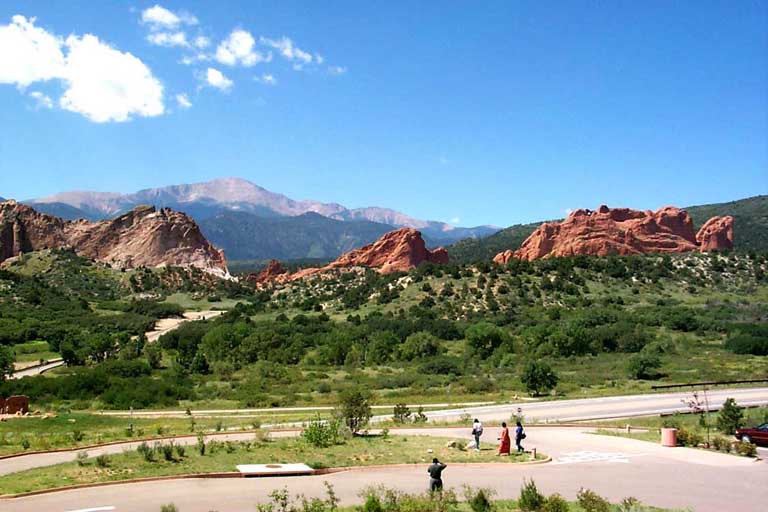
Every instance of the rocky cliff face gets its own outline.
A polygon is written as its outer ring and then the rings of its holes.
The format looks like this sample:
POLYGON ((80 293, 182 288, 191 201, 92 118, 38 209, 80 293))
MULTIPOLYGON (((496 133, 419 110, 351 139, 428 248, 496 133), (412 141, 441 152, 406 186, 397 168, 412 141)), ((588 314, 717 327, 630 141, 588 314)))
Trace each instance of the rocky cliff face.
POLYGON ((673 207, 664 207, 654 212, 619 208, 611 209, 604 205, 596 211, 582 209, 574 211, 562 222, 543 223, 516 251, 507 250, 496 255, 494 262, 504 264, 512 258, 531 260, 547 257, 557 257, 577 255, 594 255, 603 256, 611 254, 679 253, 700 250, 707 251, 733 248, 733 219, 729 217, 710 219, 696 235, 692 221, 686 211, 673 207))
POLYGON ((420 232, 412 228, 402 228, 385 234, 380 239, 373 243, 345 254, 330 264, 328 268, 335 268, 361 266, 376 268, 383 274, 399 271, 409 271, 425 261, 440 264, 448 263, 448 253, 443 247, 431 251, 427 249, 420 232))
POLYGON ((157 210, 153 207, 140 206, 114 219, 94 223, 83 220, 71 222, 37 212, 30 207, 11 201, 0 203, 0 261, 16 256, 23 252, 60 247, 72 247, 79 255, 123 269, 145 266, 152 267, 171 265, 185 267, 195 267, 223 276, 228 275, 224 254, 209 243, 202 234, 194 221, 185 214, 167 209, 157 210))
POLYGON ((447 251, 442 247, 431 251, 427 249, 420 232, 412 228, 402 228, 385 234, 380 239, 373 243, 347 253, 325 267, 303 269, 291 274, 280 272, 276 273, 277 265, 269 265, 274 268, 269 272, 269 267, 253 279, 258 285, 267 282, 283 283, 303 278, 315 274, 337 269, 356 267, 368 267, 373 268, 384 274, 399 271, 409 271, 425 261, 437 264, 447 264, 449 259, 447 251), (264 276, 264 280, 259 280, 260 276, 264 276))
POLYGON ((266 283, 273 281, 287 274, 287 272, 278 260, 271 259, 266 268, 257 274, 250 274, 246 277, 246 281, 257 286, 266 283))
POLYGON ((702 251, 714 251, 733 248, 733 241, 734 219, 731 215, 722 217, 717 216, 711 218, 701 227, 697 233, 696 238, 702 251))

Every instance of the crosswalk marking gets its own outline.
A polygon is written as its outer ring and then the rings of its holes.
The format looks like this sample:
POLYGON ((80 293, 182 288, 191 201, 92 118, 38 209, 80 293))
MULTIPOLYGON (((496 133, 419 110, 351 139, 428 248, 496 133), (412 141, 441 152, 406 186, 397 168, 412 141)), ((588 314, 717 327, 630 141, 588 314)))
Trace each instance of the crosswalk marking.
POLYGON ((80 509, 68 511, 69 512, 102 512, 111 511, 115 510, 116 506, 104 506, 100 507, 97 507, 84 509, 80 509))
POLYGON ((553 462, 554 465, 563 464, 573 464, 595 462, 629 463, 631 457, 641 456, 646 454, 628 454, 621 452, 604 452, 582 451, 564 453, 553 462))

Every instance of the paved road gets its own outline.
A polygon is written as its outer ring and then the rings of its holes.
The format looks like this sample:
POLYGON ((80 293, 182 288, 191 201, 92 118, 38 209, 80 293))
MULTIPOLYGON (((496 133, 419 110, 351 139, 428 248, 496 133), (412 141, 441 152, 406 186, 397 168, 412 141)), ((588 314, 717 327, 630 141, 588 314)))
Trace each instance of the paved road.
POLYGON ((25 377, 39 375, 49 370, 65 365, 63 359, 60 358, 51 360, 44 365, 36 364, 14 372, 10 378, 13 379, 19 379, 25 377))
MULTIPOLYGON (((682 401, 691 398, 691 391, 685 392, 649 394, 584 399, 537 402, 527 402, 424 412, 431 421, 448 421, 460 419, 462 415, 467 414, 485 421, 505 421, 520 408, 527 423, 554 421, 561 422, 644 416, 678 412, 691 412, 682 401)), ((754 388, 748 389, 733 388, 712 390, 707 393, 711 411, 719 409, 727 397, 735 398, 738 404, 743 406, 768 405, 768 388, 754 388)))
MULTIPOLYGON (((594 435, 583 429, 552 427, 529 427, 527 449, 533 446, 552 455, 555 460, 548 464, 532 466, 498 465, 469 466, 451 465, 444 474, 447 486, 459 488, 464 484, 495 489, 499 498, 516 498, 523 478, 533 478, 544 493, 558 492, 573 500, 580 487, 590 488, 616 502, 625 496, 635 496, 647 504, 680 508, 691 507, 697 511, 758 511, 768 500, 768 465, 734 456, 683 448, 664 448, 651 443, 615 437, 594 435)), ((424 465, 394 468, 351 471, 322 476, 249 479, 201 479, 115 485, 0 501, 0 508, 5 512, 67 511, 113 507, 117 511, 157 511, 163 503, 175 503, 181 512, 232 511, 253 511, 256 503, 266 501, 271 490, 287 487, 294 494, 322 497, 324 493, 323 481, 331 482, 344 504, 359 503, 359 493, 369 485, 382 484, 409 492, 422 492, 427 486, 426 464, 430 454, 424 453, 424 465)), ((456 429, 435 429, 428 432, 437 436, 456 436, 456 429)), ((487 428, 483 438, 491 441, 499 434, 496 428, 487 428)), ((409 434, 423 433, 413 429, 409 434)))

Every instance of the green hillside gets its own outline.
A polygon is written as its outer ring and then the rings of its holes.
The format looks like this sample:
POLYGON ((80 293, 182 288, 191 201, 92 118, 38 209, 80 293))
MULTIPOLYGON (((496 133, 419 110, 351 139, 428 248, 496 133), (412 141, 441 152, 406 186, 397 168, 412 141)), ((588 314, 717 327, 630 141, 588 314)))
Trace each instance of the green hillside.
MULTIPOLYGON (((686 207, 697 229, 712 216, 732 215, 735 219, 734 244, 736 250, 768 250, 768 195, 763 195, 730 202, 686 207)), ((475 261, 488 261, 500 252, 509 249, 518 249, 522 243, 542 222, 513 225, 494 234, 483 238, 462 240, 447 247, 452 260, 459 263, 475 261)))
POLYGON ((695 226, 699 227, 708 219, 714 216, 730 215, 734 217, 734 245, 736 250, 768 250, 768 195, 761 195, 745 199, 724 203, 688 207, 687 210, 691 216, 695 226))
POLYGON ((214 217, 200 220, 199 224, 205 236, 217 247, 223 248, 228 259, 233 260, 263 260, 273 258, 283 260, 289 260, 309 258, 320 259, 334 259, 343 253, 372 242, 394 228, 388 225, 366 221, 338 221, 313 213, 309 213, 293 217, 266 218, 247 213, 224 212, 214 217))

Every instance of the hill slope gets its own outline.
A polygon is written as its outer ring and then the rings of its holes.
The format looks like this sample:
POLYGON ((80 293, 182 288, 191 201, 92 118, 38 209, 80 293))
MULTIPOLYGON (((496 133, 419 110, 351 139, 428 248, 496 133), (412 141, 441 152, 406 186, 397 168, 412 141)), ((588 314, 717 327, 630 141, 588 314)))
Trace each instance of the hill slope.
POLYGON ((734 248, 742 250, 768 250, 768 195, 762 195, 730 202, 696 206, 686 208, 696 226, 700 226, 709 218, 716 215, 730 215, 734 217, 734 248))
POLYGON ((264 218, 252 214, 239 212, 224 212, 214 217, 201 220, 200 225, 205 236, 215 244, 223 248, 228 258, 238 260, 260 260, 272 258, 286 260, 309 258, 332 259, 343 253, 372 242, 385 233, 392 230, 392 226, 366 221, 339 221, 314 213, 307 213, 294 217, 264 218))
MULTIPOLYGON (((735 250, 768 250, 768 195, 762 195, 726 203, 694 206, 685 208, 691 216, 696 227, 701 227, 710 217, 730 215, 735 218, 734 245, 735 250)), ((456 262, 487 261, 493 258, 498 253, 508 249, 517 250, 526 238, 544 221, 534 223, 513 225, 484 238, 462 240, 447 247, 451 260, 456 262)))

